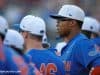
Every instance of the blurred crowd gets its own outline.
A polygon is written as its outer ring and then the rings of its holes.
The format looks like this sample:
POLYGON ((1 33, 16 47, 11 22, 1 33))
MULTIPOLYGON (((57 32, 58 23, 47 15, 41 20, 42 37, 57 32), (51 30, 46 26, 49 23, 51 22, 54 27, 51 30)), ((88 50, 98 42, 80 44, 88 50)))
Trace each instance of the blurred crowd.
POLYGON ((100 11, 99 6, 100 8, 100 0, 0 0, 0 15, 4 15, 7 19, 9 23, 10 26, 15 24, 19 24, 22 17, 28 14, 31 14, 36 15, 42 17, 45 21, 46 19, 47 29, 47 33, 49 41, 53 44, 57 43, 55 42, 57 41, 53 41, 57 38, 55 37, 56 33, 55 28, 56 28, 54 24, 55 23, 54 20, 52 20, 49 16, 49 15, 54 13, 57 12, 60 7, 64 4, 75 4, 79 6, 85 10, 86 14, 86 15, 95 17, 97 19, 100 21, 100 17, 99 15, 100 11), (95 8, 95 12, 94 10, 95 8))

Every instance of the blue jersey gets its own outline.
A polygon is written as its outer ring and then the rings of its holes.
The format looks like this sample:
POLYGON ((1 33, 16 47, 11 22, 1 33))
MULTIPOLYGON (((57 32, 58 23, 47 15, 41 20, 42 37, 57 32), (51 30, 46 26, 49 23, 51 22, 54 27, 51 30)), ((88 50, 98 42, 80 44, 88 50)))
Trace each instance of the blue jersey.
POLYGON ((76 36, 70 41, 68 43, 63 49, 61 53, 63 54, 61 54, 61 58, 65 63, 64 62, 66 69, 66 74, 73 75, 89 75, 89 70, 90 72, 91 67, 100 66, 100 56, 96 51, 92 42, 88 39, 87 40, 87 36, 86 38, 83 34, 79 34, 76 36))
POLYGON ((15 51, 13 49, 7 46, 4 47, 5 55, 6 56, 6 62, 5 63, 6 63, 6 68, 5 71, 8 71, 7 73, 5 73, 5 75, 8 74, 10 75, 11 74, 11 75, 34 75, 34 73, 30 73, 34 71, 31 71, 31 69, 29 67, 28 63, 25 62, 24 58, 21 56, 15 51), (31 71, 31 72, 30 72, 31 71))
POLYGON ((95 44, 99 46, 100 46, 100 37, 97 37, 90 40, 94 41, 92 42, 95 44))
MULTIPOLYGON (((5 60, 6 62, 5 54, 4 53, 3 46, 4 45, 0 44, 0 71, 4 71, 6 67, 5 60)), ((0 72, 0 75, 3 73, 1 72, 0 72)))
POLYGON ((26 54, 31 56, 33 64, 34 62, 35 64, 35 65, 39 70, 42 74, 43 72, 43 75, 65 75, 64 66, 63 62, 58 58, 55 54, 48 50, 39 50, 33 49, 28 52, 26 54))
POLYGON ((94 45, 95 47, 98 52, 100 52, 100 37, 97 37, 90 40, 94 43, 94 45))

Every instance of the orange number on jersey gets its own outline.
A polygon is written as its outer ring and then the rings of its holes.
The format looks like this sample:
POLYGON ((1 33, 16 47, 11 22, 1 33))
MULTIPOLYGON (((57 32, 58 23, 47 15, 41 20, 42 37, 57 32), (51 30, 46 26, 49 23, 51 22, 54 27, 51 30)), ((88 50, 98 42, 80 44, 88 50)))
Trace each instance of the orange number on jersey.
POLYGON ((42 63, 40 68, 40 72, 41 72, 45 75, 55 75, 55 72, 57 72, 57 68, 55 64, 51 63, 47 64, 47 66, 43 63, 42 63), (51 74, 51 72, 52 72, 52 73, 51 74))
POLYGON ((71 61, 68 61, 64 63, 65 67, 66 72, 67 71, 70 71, 71 67, 71 61))
POLYGON ((46 67, 44 63, 42 63, 40 67, 40 72, 44 74, 45 74, 45 71, 46 67))
POLYGON ((14 62, 18 68, 20 72, 19 71, 20 75, 27 75, 28 73, 29 68, 28 67, 21 57, 17 56, 14 56, 13 58, 14 62))

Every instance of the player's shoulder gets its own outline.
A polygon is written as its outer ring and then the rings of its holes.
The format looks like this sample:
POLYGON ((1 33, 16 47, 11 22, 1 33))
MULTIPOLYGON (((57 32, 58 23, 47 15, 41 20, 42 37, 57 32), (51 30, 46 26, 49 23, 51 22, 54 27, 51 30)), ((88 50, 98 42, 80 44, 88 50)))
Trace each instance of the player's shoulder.
POLYGON ((88 52, 92 50, 94 51, 95 49, 94 44, 91 40, 84 36, 82 36, 82 38, 78 40, 74 47, 74 49, 78 49, 74 51, 76 51, 80 53, 81 51, 81 53, 88 52))
POLYGON ((88 47, 89 46, 93 46, 94 45, 92 41, 86 37, 85 37, 81 38, 81 39, 77 41, 76 46, 84 47, 87 46, 88 47))
POLYGON ((11 55, 11 53, 12 49, 9 47, 4 45, 3 48, 5 55, 11 55))
POLYGON ((93 43, 98 45, 99 47, 100 45, 100 37, 95 38, 91 39, 91 40, 93 43))

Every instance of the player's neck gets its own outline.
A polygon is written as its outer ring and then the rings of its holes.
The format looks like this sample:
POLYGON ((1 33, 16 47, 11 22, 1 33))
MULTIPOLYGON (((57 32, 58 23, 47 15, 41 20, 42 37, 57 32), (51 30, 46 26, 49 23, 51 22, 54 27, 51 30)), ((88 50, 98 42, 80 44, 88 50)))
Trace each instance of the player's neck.
POLYGON ((67 38, 66 36, 67 42, 74 38, 76 35, 80 33, 80 30, 76 29, 78 30, 74 29, 76 30, 73 29, 70 33, 70 34, 67 38))
POLYGON ((37 49, 38 50, 42 50, 43 49, 42 44, 42 42, 36 41, 30 41, 32 42, 28 41, 28 43, 26 45, 26 50, 37 49))

